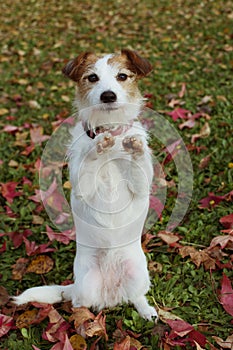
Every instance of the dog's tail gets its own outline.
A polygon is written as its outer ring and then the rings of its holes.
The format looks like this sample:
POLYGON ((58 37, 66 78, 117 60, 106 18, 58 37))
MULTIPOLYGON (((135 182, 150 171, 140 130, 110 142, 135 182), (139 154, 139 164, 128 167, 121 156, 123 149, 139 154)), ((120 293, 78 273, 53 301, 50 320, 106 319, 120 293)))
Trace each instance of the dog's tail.
POLYGON ((16 297, 12 297, 12 300, 14 304, 19 305, 24 304, 30 302, 35 302, 52 304, 65 301, 68 301, 72 299, 72 293, 74 284, 69 284, 71 285, 61 286, 57 285, 45 286, 35 287, 28 289, 25 291, 20 295, 16 297))

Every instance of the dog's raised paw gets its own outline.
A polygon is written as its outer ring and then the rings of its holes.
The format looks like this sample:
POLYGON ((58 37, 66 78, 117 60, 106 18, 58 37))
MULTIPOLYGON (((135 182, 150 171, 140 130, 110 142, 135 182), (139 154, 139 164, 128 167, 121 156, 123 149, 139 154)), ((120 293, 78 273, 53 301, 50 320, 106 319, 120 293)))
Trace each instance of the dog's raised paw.
POLYGON ((140 155, 144 153, 143 146, 143 145, 142 141, 138 138, 134 136, 132 137, 125 137, 122 143, 124 150, 128 152, 129 153, 136 154, 140 155))
POLYGON ((106 135, 102 140, 98 141, 96 145, 96 149, 98 154, 101 154, 110 149, 110 148, 114 146, 115 142, 115 141, 114 137, 110 136, 111 135, 106 135))

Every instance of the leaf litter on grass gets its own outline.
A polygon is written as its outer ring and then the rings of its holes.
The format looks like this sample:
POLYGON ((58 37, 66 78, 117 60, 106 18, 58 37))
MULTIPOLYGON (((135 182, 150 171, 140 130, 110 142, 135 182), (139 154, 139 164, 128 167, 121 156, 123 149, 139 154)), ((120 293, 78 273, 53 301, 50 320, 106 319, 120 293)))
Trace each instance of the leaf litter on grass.
POLYGON ((0 325, 1 348, 18 349, 76 349, 79 345, 92 350, 106 346, 110 349, 174 349, 178 346, 199 349, 205 347, 204 343, 191 336, 191 332, 200 332, 207 340, 207 348, 232 348, 232 319, 231 315, 232 239, 232 169, 233 158, 230 150, 232 146, 232 83, 230 79, 233 67, 232 32, 233 9, 231 1, 174 2, 167 0, 156 3, 152 0, 122 4, 121 0, 107 2, 104 7, 101 2, 48 2, 24 0, 13 4, 6 0, 1 6, 1 82, 0 111, 2 131, 1 138, 1 196, 0 208, 2 215, 0 245, 3 268, 0 274, 0 281, 12 295, 30 286, 45 283, 65 283, 72 278, 72 258, 67 262, 67 254, 74 250, 72 243, 74 232, 57 232, 45 214, 38 195, 38 171, 42 150, 48 137, 59 122, 68 116, 74 87, 62 78, 60 71, 64 60, 86 50, 110 52, 125 47, 136 49, 150 59, 154 66, 154 73, 143 82, 142 89, 150 100, 148 107, 163 111, 180 132, 190 152, 194 168, 194 192, 190 209, 183 222, 177 228, 175 233, 165 232, 176 192, 174 179, 176 175, 173 159, 177 148, 169 156, 156 142, 152 146, 165 166, 164 183, 169 189, 165 207, 161 212, 161 203, 155 199, 151 200, 152 210, 156 211, 159 218, 153 230, 146 233, 145 248, 150 263, 155 261, 160 268, 153 272, 152 287, 149 298, 155 297, 157 304, 169 310, 166 318, 156 326, 138 319, 131 307, 123 306, 112 311, 106 310, 94 324, 96 315, 81 326, 79 335, 71 322, 66 322, 73 313, 70 308, 29 305, 15 311, 6 297, 1 305, 0 325), (36 334, 29 325, 28 331, 15 331, 16 319, 28 311, 33 315, 39 310, 45 317, 36 334), (56 263, 50 272, 45 267, 46 256, 56 263), (42 266, 41 274, 25 273, 30 265, 38 272, 38 266, 42 266), (40 230, 34 216, 42 216, 40 230), (30 256, 41 257, 37 266, 30 256), (180 245, 190 254, 181 256, 180 245), (56 341, 51 343, 40 336, 45 328, 44 338, 56 341), (59 327, 52 327, 55 319, 59 327), (88 338, 84 333, 89 329, 88 338), (119 320, 124 321, 120 327, 119 320))

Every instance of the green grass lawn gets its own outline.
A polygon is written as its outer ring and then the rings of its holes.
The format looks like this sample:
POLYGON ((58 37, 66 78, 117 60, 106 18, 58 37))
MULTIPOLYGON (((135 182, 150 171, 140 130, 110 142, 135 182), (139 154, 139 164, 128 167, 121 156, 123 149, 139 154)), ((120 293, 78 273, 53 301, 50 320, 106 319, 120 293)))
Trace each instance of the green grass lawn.
MULTIPOLYGON (((66 60, 74 57, 84 50, 110 53, 125 48, 135 49, 153 64, 154 71, 139 84, 143 94, 150 94, 149 106, 160 112, 179 133, 190 153, 194 173, 193 192, 190 207, 184 219, 174 232, 179 236, 179 245, 193 247, 197 253, 208 247, 214 237, 228 234, 220 232, 225 228, 219 221, 222 217, 232 213, 232 195, 224 196, 233 190, 233 121, 232 117, 233 87, 233 1, 148 0, 125 2, 121 0, 109 1, 19 0, 6 0, 0 6, 1 39, 0 68, 0 124, 2 128, 0 135, 0 184, 17 183, 15 191, 20 193, 10 202, 0 195, 0 242, 1 260, 0 283, 2 287, 0 294, 1 313, 14 318, 14 323, 25 308, 15 310, 1 295, 6 291, 11 295, 21 292, 30 286, 57 283, 72 279, 72 267, 76 244, 72 241, 66 245, 54 240, 49 247, 58 250, 45 254, 55 262, 52 270, 45 274, 27 273, 16 279, 12 274, 12 267, 19 258, 32 259, 26 252, 25 243, 14 247, 11 232, 19 236, 31 229, 30 241, 35 241, 37 245, 49 242, 46 232, 46 224, 55 230, 42 206, 31 199, 39 188, 38 166, 45 144, 39 142, 30 150, 32 130, 48 135, 52 134, 57 121, 67 118, 71 112, 75 85, 62 76, 61 70, 66 60), (177 108, 187 109, 193 114, 201 112, 202 116, 196 119, 194 127, 180 130, 179 126, 184 120, 175 121, 165 112, 173 112, 177 108), (217 204, 212 200, 208 208, 200 208, 200 200, 208 196, 209 191, 225 198, 217 204), (204 125, 210 129, 191 143, 193 135, 199 134, 204 125), (10 130, 9 125, 17 127, 10 130)), ((232 318, 220 303, 220 293, 223 274, 232 279, 232 244, 211 250, 211 259, 220 262, 211 269, 201 260, 199 266, 190 255, 182 257, 179 246, 168 244, 155 234, 164 230, 171 214, 177 192, 171 181, 177 181, 176 165, 171 161, 165 167, 166 179, 171 185, 168 191, 165 209, 151 231, 154 236, 147 245, 147 255, 151 272, 152 286, 148 299, 162 310, 177 315, 205 336, 208 341, 203 349, 222 349, 213 336, 224 340, 232 334, 233 325, 232 318)), ((87 349, 123 349, 123 345, 113 344, 127 336, 131 338, 131 348, 127 343, 124 349, 181 349, 181 345, 170 344, 166 340, 172 329, 163 319, 156 325, 141 319, 131 306, 124 305, 111 310, 105 310, 108 341, 103 335, 97 346, 93 345, 99 335, 86 338, 87 349), (118 324, 122 320, 123 332, 118 324)), ((37 325, 12 329, 1 338, 0 349, 32 349, 32 344, 41 349, 51 349, 53 344, 40 337, 48 324, 47 318, 37 325)), ((166 156, 161 144, 155 140, 151 129, 151 143, 154 153, 162 164, 166 156)), ((58 305, 56 309, 68 323, 71 313, 69 306, 58 305)), ((197 348, 194 344, 188 342, 184 348, 197 348)), ((66 168, 63 176, 66 182, 66 168)), ((69 188, 65 192, 69 196, 69 188)), ((75 349, 83 349, 77 345, 75 349)))

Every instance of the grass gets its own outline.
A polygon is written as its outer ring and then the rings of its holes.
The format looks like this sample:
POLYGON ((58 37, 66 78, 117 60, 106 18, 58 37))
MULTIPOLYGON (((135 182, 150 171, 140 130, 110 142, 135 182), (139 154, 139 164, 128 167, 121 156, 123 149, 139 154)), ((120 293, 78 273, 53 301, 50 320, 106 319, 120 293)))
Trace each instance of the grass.
MULTIPOLYGON (((171 111, 166 96, 179 93, 182 83, 186 83, 187 91, 182 99, 185 103, 182 107, 196 113, 203 96, 211 96, 211 101, 204 106, 211 118, 208 122, 211 130, 210 136, 197 140, 196 145, 204 148, 200 152, 190 151, 194 172, 194 188, 189 211, 177 230, 185 244, 200 247, 209 245, 213 237, 220 235, 221 226, 218 219, 232 212, 232 203, 226 200, 211 210, 198 208, 198 202, 210 192, 222 195, 232 190, 232 168, 228 165, 233 162, 232 147, 232 109, 233 89, 232 83, 233 65, 232 30, 233 8, 231 1, 162 0, 158 2, 150 0, 126 2, 119 0, 104 2, 51 0, 47 2, 30 0, 14 1, 5 0, 1 7, 1 39, 0 126, 11 124, 21 127, 20 133, 26 132, 25 141, 29 146, 29 130, 24 123, 37 124, 43 127, 45 135, 53 132, 52 123, 60 116, 67 117, 70 113, 74 86, 61 75, 64 60, 75 56, 82 51, 112 52, 125 47, 137 50, 151 61, 154 67, 153 73, 140 84, 142 92, 153 94, 152 103, 156 111, 171 111), (211 158, 208 166, 203 169, 198 168, 200 160, 210 154, 211 158), (30 101, 36 101, 41 108, 34 108, 30 101)), ((199 328, 214 345, 213 335, 226 339, 232 332, 231 317, 224 310, 217 299, 223 272, 230 277, 232 272, 228 269, 207 271, 202 266, 198 269, 189 258, 183 258, 173 249, 162 243, 158 237, 152 241, 160 244, 147 254, 148 260, 160 263, 163 269, 159 272, 152 272, 152 288, 148 298, 162 307, 171 308, 173 313, 199 328)), ((46 224, 51 225, 45 211, 36 212, 36 204, 29 199, 38 187, 38 176, 34 164, 42 154, 43 146, 37 145, 32 153, 27 156, 21 154, 23 147, 15 144, 16 135, 0 132, 0 151, 2 162, 0 176, 0 183, 15 181, 20 183, 19 188, 23 194, 8 205, 17 217, 7 215, 5 198, 0 197, 1 220, 0 229, 2 233, 15 232, 31 229, 33 234, 30 239, 39 243, 47 243, 46 224), (34 214, 41 216, 44 220, 41 225, 32 223, 34 214), (22 185, 23 175, 32 180, 32 185, 22 185)), ((12 266, 18 258, 27 256, 23 244, 15 250, 7 234, 0 242, 6 241, 7 249, 1 255, 0 284, 6 287, 10 295, 33 285, 44 283, 60 283, 66 279, 72 279, 72 264, 75 248, 74 242, 66 246, 55 241, 51 245, 59 250, 50 254, 55 262, 54 269, 42 277, 35 274, 25 274, 20 282, 12 280, 12 266)), ((110 339, 107 345, 103 342, 100 348, 112 348, 112 337, 118 319, 123 319, 124 328, 141 334, 139 341, 148 349, 159 349, 162 336, 151 323, 144 322, 131 307, 124 305, 107 311, 107 328, 110 339)), ((42 330, 46 325, 45 321, 40 325, 30 327, 24 335, 18 330, 12 330, 1 340, 0 349, 31 349, 31 343, 42 349, 49 349, 53 345, 41 339, 42 330)), ((154 233, 165 228, 174 203, 172 194, 168 197, 162 220, 156 223, 154 233)), ((191 136, 199 132, 205 121, 202 117, 192 129, 184 129, 179 132, 186 144, 190 145, 191 136)), ((176 176, 175 167, 172 162, 167 169, 171 177, 176 176)), ((61 310, 66 320, 68 314, 61 310)), ((155 149, 155 154, 159 153, 162 149, 155 149)), ((92 339, 86 342, 91 345, 92 339)))

